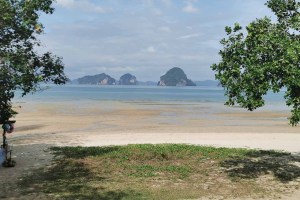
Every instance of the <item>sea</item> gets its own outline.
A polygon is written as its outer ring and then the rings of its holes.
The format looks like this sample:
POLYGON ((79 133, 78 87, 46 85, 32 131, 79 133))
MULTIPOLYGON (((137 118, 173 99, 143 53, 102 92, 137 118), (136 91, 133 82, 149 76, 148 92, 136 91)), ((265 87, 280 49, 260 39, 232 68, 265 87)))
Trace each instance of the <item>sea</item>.
MULTIPOLYGON (((181 87, 142 86, 129 86, 111 85, 107 86, 99 85, 82 85, 69 84, 60 86, 52 85, 42 86, 42 90, 36 92, 22 97, 20 92, 17 92, 14 99, 14 102, 41 102, 45 103, 62 102, 72 102, 91 101, 96 102, 103 101, 138 102, 174 102, 183 104, 194 103, 210 104, 223 105, 226 100, 223 87, 211 86, 181 87)), ((271 110, 287 110, 288 108, 285 104, 284 93, 286 92, 283 90, 278 93, 269 92, 264 98, 267 104, 262 109, 271 110)))

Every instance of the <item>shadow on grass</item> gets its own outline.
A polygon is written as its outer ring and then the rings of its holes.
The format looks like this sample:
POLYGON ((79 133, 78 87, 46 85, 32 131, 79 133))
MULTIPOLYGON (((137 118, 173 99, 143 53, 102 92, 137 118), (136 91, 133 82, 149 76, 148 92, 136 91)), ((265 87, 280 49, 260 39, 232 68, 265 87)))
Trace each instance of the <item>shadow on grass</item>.
POLYGON ((272 151, 265 151, 261 150, 259 151, 252 151, 246 154, 246 157, 242 158, 234 158, 228 159, 222 162, 221 161, 221 166, 225 168, 227 173, 232 177, 249 178, 256 178, 262 175, 272 173, 276 178, 282 182, 287 182, 292 181, 300 177, 300 155, 293 154, 289 153, 272 151))
POLYGON ((63 156, 66 158, 73 158, 75 159, 84 158, 88 156, 99 156, 113 152, 117 152, 120 148, 121 147, 114 146, 100 147, 102 148, 96 147, 81 147, 77 146, 79 147, 52 147, 51 149, 52 151, 55 156, 63 156))
MULTIPOLYGON (((141 195, 133 191, 127 190, 125 191, 107 188, 103 185, 108 182, 107 177, 101 177, 103 176, 91 172, 80 159, 86 157, 83 155, 91 155, 87 152, 80 152, 79 148, 73 148, 71 152, 69 148, 60 148, 52 152, 57 155, 53 165, 47 168, 36 170, 27 175, 22 177, 22 179, 18 183, 23 195, 40 194, 46 194, 51 199, 62 199, 66 200, 83 199, 111 200, 130 199, 137 199, 141 195), (63 151, 65 152, 58 152, 63 151)), ((105 148, 102 153, 106 153, 105 148)))

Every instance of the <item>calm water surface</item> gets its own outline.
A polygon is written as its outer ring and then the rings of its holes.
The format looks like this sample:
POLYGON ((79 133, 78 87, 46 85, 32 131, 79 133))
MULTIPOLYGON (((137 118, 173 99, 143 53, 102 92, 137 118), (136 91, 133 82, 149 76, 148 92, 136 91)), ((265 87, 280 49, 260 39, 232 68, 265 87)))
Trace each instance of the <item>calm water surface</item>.
MULTIPOLYGON (((31 94, 21 98, 19 93, 16 94, 15 102, 49 102, 84 101, 120 101, 151 102, 161 103, 168 102, 175 102, 183 104, 186 103, 211 103, 224 104, 226 98, 224 95, 224 91, 222 87, 168 87, 146 86, 113 86, 79 85, 74 85, 54 86, 54 85, 42 91, 31 94)), ((265 108, 268 109, 268 108, 272 109, 276 108, 281 109, 285 108, 284 93, 283 91, 276 94, 270 93, 265 96, 266 104, 265 108)))

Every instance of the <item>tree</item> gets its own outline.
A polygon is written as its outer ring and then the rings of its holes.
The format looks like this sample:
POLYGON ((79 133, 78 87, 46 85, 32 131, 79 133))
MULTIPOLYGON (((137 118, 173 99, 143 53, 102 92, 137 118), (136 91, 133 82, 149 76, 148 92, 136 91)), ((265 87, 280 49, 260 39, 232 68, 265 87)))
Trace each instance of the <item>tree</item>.
POLYGON ((46 83, 51 82, 57 84, 61 84, 65 83, 67 79, 64 73, 64 66, 60 57, 58 57, 49 52, 42 54, 37 53, 36 48, 42 44, 37 38, 37 36, 43 33, 44 26, 39 21, 39 17, 41 13, 52 14, 54 10, 52 6, 53 0, 0 0, 0 124, 5 123, 17 113, 12 108, 12 100, 14 97, 16 89, 22 91, 23 96, 40 88, 40 83, 46 83))
POLYGON ((3 143, 2 148, 4 149, 6 160, 4 161, 3 166, 11 167, 15 165, 15 162, 11 159, 11 155, 6 140, 6 133, 13 131, 12 121, 8 120, 16 114, 17 114, 12 108, 12 100, 14 97, 16 89, 22 91, 23 96, 40 88, 40 83, 46 83, 51 82, 57 84, 62 84, 66 82, 67 78, 64 72, 64 66, 60 57, 53 55, 49 52, 42 54, 37 54, 36 47, 41 45, 40 41, 36 37, 43 33, 43 26, 39 21, 39 16, 41 13, 52 14, 54 10, 51 6, 54 0, 0 0, 0 124, 2 124, 3 132, 3 143))
POLYGON ((300 120, 300 19, 300 12, 299 14, 300 3, 295 0, 269 0, 266 4, 274 13, 277 18, 275 22, 268 17, 257 19, 249 24, 245 30, 237 23, 232 27, 224 27, 228 37, 223 39, 219 42, 223 45, 223 50, 220 51, 221 61, 217 64, 213 64, 211 67, 216 73, 215 77, 225 89, 225 94, 228 98, 226 105, 233 105, 237 104, 251 111, 266 104, 263 98, 270 89, 274 92, 278 92, 283 88, 287 89, 285 94, 286 104, 292 107, 291 111, 290 124, 294 126, 298 124, 300 120))

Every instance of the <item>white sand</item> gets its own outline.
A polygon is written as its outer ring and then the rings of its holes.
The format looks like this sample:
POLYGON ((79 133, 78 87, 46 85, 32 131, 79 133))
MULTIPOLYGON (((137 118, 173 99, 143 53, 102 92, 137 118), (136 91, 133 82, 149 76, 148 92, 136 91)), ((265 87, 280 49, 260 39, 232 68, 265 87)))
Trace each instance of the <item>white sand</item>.
MULTIPOLYGON (((22 108, 18 108, 19 114, 16 118, 16 132, 7 136, 9 140, 13 145, 32 144, 73 145, 92 146, 138 144, 147 143, 181 143, 222 147, 234 147, 281 150, 300 153, 300 126, 296 127, 289 126, 287 118, 289 114, 288 110, 280 111, 270 111, 262 110, 250 113, 243 110, 230 108, 220 105, 209 106, 205 104, 181 105, 166 104, 166 105, 147 104, 147 105, 131 103, 111 102, 101 102, 81 105, 66 103, 54 103, 50 104, 36 103, 31 103, 21 104, 22 108)), ((286 199, 296 200, 300 199, 300 191, 286 195, 281 198, 286 199)))
POLYGON ((79 145, 88 146, 111 145, 121 145, 137 143, 182 143, 202 145, 211 145, 221 147, 239 147, 282 150, 294 152, 300 152, 300 126, 296 127, 291 127, 288 123, 287 118, 289 114, 287 110, 274 112, 267 110, 262 110, 254 112, 248 112, 241 109, 230 108, 220 105, 200 104, 140 104, 124 102, 93 102, 78 106, 78 104, 67 102, 63 103, 30 103, 22 104, 18 110, 20 114, 17 115, 16 132, 8 137, 16 144, 20 144, 41 143, 59 145, 79 145))
POLYGON ((300 134, 290 133, 241 133, 243 134, 235 133, 115 133, 111 134, 107 134, 91 135, 82 140, 82 146, 92 146, 115 145, 137 144, 152 143, 150 144, 167 143, 180 143, 201 145, 205 145, 221 147, 233 147, 265 149, 283 150, 291 152, 300 152, 300 134))

